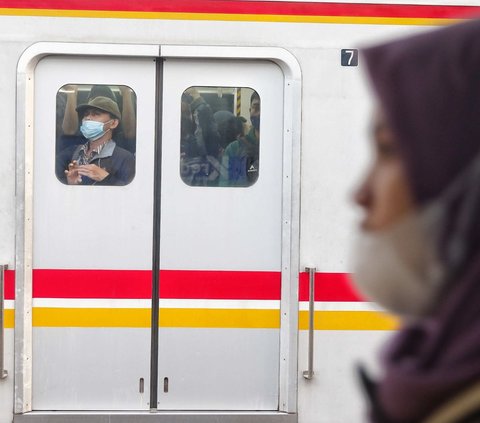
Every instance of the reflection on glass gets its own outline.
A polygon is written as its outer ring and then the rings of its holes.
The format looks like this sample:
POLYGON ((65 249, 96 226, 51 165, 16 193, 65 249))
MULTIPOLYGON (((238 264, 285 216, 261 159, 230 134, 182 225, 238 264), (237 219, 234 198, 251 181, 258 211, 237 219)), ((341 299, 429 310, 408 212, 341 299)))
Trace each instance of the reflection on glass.
POLYGON ((136 126, 136 97, 134 92, 127 86, 89 85, 70 84, 61 87, 57 94, 56 135, 56 176, 62 182, 69 185, 125 185, 131 182, 135 174, 136 126))
POLYGON ((181 100, 181 151, 180 174, 183 181, 190 186, 206 186, 249 187, 258 179, 259 165, 260 105, 260 98, 256 91, 249 88, 208 87, 190 87, 183 92, 181 100))

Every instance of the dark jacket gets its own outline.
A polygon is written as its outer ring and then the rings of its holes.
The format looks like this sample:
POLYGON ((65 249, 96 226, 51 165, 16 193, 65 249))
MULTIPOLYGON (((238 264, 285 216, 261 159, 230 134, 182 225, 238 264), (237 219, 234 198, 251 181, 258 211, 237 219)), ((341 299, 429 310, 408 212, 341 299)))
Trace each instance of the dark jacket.
MULTIPOLYGON (((131 182, 135 174, 135 158, 133 154, 122 148, 117 146, 113 140, 110 140, 104 147, 99 154, 93 157, 88 164, 94 164, 106 170, 109 174, 106 178, 101 181, 95 181, 87 177, 82 177, 81 185, 118 185, 116 186, 126 185, 131 182)), ((57 155, 56 162, 56 174, 58 179, 64 183, 67 183, 65 171, 72 160, 77 160, 82 146, 85 144, 86 140, 82 137, 77 137, 77 143, 65 149, 57 155), (78 141, 83 141, 83 143, 78 143, 78 141)))

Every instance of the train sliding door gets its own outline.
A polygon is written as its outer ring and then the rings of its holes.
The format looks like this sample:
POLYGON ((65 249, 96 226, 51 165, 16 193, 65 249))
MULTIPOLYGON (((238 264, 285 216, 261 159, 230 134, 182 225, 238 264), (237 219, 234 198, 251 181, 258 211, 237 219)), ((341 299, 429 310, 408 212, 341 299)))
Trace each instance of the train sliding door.
POLYGON ((233 410, 278 410, 279 392, 281 252, 283 87, 283 75, 281 69, 271 62, 168 59, 164 61, 163 106, 161 229, 160 266, 159 409, 233 410))
POLYGON ((251 411, 278 411, 281 394, 280 312, 282 281, 282 210, 284 74, 277 65, 270 61, 62 56, 43 57, 35 68, 33 153, 32 350, 32 403, 21 405, 28 411, 150 410, 159 412, 172 410, 251 411))
POLYGON ((32 410, 95 410, 148 409, 150 375, 150 333, 154 133, 155 113, 155 63, 153 59, 62 57, 49 56, 39 62, 35 71, 35 127, 34 138, 33 299, 32 410), (85 115, 88 121, 104 119, 100 129, 91 126, 87 130, 100 132, 84 134, 92 138, 90 151, 82 150, 79 120, 85 115), (68 173, 69 164, 74 161, 83 168, 82 174, 68 173), (107 111, 109 115, 93 116, 90 110, 107 111))

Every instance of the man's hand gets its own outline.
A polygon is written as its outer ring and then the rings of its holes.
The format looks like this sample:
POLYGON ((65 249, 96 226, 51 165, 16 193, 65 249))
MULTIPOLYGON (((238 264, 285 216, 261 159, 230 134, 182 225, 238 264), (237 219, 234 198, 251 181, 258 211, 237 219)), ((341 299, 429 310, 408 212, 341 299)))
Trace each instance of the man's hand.
POLYGON ((76 161, 72 161, 70 164, 69 162, 68 169, 64 171, 67 179, 67 184, 72 185, 80 184, 82 181, 81 177, 78 171, 79 167, 76 161))
POLYGON ((100 167, 94 164, 89 164, 87 165, 82 165, 77 167, 77 171, 80 176, 85 176, 95 181, 101 181, 106 178, 109 174, 107 171, 100 167))

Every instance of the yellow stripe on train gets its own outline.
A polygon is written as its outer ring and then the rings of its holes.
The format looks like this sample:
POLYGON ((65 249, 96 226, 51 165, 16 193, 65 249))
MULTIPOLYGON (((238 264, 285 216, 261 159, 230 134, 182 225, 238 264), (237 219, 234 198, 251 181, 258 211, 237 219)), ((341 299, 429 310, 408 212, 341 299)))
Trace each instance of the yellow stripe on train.
MULTIPOLYGON (((151 316, 150 309, 134 308, 58 308, 36 307, 33 311, 33 326, 42 327, 130 327, 147 328, 151 326, 151 316)), ((280 328, 280 315, 278 310, 209 309, 164 308, 160 312, 160 327, 220 328, 280 328)))
POLYGON ((4 312, 4 328, 8 329, 13 328, 14 328, 15 313, 13 309, 5 309, 4 312))
POLYGON ((66 17, 93 18, 144 19, 173 20, 197 20, 222 21, 278 22, 303 23, 359 24, 392 25, 420 25, 422 26, 451 24, 455 19, 434 18, 378 17, 334 16, 286 15, 264 14, 239 14, 217 13, 194 13, 172 12, 148 12, 126 11, 104 11, 82 10, 36 9, 12 8, 0 8, 0 15, 9 16, 66 17))
MULTIPOLYGON (((398 328, 398 321, 392 316, 385 313, 374 311, 316 311, 314 317, 314 324, 315 330, 394 330, 398 328)), ((308 311, 299 311, 299 329, 304 330, 308 329, 308 320, 309 316, 308 311)))
MULTIPOLYGON (((213 328, 278 329, 280 325, 280 310, 258 309, 245 309, 165 308, 160 311, 160 327, 205 328, 213 328)), ((33 326, 38 327, 118 327, 149 328, 151 324, 151 318, 150 309, 144 308, 63 308, 35 307, 33 311, 33 326)), ((332 330, 394 330, 398 328, 398 321, 393 317, 387 314, 375 311, 315 311, 315 330, 327 331, 332 330)), ((308 330, 308 311, 299 311, 299 330, 308 330)), ((5 318, 6 328, 14 328, 14 310, 5 310, 5 318)))

